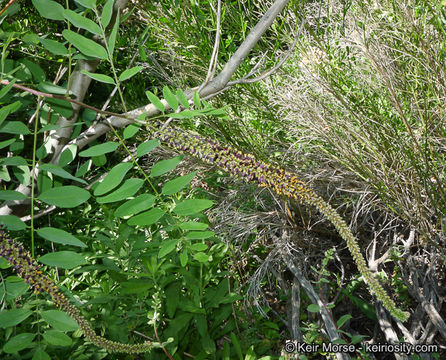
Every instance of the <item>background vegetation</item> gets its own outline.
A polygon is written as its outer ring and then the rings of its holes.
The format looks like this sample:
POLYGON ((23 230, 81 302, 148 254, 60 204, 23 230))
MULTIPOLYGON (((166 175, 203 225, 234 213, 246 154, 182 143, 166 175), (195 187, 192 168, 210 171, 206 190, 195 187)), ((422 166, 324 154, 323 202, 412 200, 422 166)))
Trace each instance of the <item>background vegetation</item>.
POLYGON ((287 60, 273 73, 258 81, 227 84, 215 94, 198 96, 211 66, 219 74, 273 2, 240 0, 220 3, 216 1, 68 1, 61 5, 49 0, 2 3, 0 39, 2 46, 0 104, 0 198, 3 202, 0 219, 9 237, 20 241, 101 337, 131 345, 149 340, 162 345, 140 354, 109 353, 100 342, 84 338, 78 324, 52 304, 48 296, 35 294, 2 257, 0 331, 1 359, 286 359, 285 339, 318 344, 332 340, 332 330, 341 344, 405 342, 438 345, 438 351, 412 354, 373 354, 360 350, 350 354, 304 353, 299 359, 333 358, 344 359, 439 359, 445 355, 446 330, 444 305, 446 214, 445 32, 446 10, 444 2, 410 1, 290 1, 236 70, 231 80, 261 75, 287 56, 287 60), (369 292, 337 230, 314 209, 228 175, 218 167, 160 145, 153 123, 166 120, 169 106, 178 112, 168 120, 186 134, 191 131, 293 172, 343 216, 356 237, 369 266, 398 305, 412 315, 405 324, 392 318, 369 292), (67 95, 91 106, 87 108, 61 99, 67 95), (115 116, 121 114, 139 114, 137 123, 115 116), (214 46, 219 28, 218 53, 214 62, 214 46), (90 135, 103 124, 107 130, 90 135))

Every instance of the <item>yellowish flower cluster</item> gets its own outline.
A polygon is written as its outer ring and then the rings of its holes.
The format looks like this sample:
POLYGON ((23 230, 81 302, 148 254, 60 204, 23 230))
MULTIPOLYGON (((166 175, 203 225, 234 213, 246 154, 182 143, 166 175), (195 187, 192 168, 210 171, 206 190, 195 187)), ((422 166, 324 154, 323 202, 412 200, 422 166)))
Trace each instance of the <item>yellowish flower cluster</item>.
POLYGON ((138 353, 145 352, 153 347, 153 342, 148 342, 137 344, 125 344, 112 341, 97 335, 89 323, 76 307, 72 305, 54 282, 47 276, 42 273, 41 267, 31 256, 29 252, 24 250, 23 246, 19 244, 11 239, 7 238, 3 231, 0 230, 0 256, 6 259, 12 266, 18 275, 24 279, 34 291, 36 293, 46 292, 50 295, 54 304, 73 318, 78 324, 85 337, 96 345, 112 352, 138 353))

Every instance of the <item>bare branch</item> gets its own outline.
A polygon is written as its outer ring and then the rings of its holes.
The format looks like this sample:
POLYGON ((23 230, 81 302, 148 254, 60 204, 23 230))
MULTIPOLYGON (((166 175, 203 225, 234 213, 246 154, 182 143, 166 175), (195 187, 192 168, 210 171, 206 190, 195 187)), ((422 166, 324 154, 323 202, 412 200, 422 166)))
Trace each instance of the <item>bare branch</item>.
POLYGON ((226 87, 231 78, 243 61, 259 40, 264 33, 271 25, 275 19, 285 7, 288 4, 289 0, 276 0, 247 36, 241 45, 229 60, 219 75, 206 86, 202 90, 200 93, 201 96, 206 96, 216 92, 226 87))
MULTIPOLYGON (((339 338, 339 334, 331 316, 319 296, 316 292, 311 284, 294 263, 293 257, 289 249, 289 245, 282 238, 276 238, 277 245, 280 254, 284 262, 293 275, 295 279, 302 287, 310 299, 312 303, 317 304, 320 308, 320 313, 331 342, 339 338)), ((351 358, 346 353, 336 353, 337 360, 343 360, 351 358)))
POLYGON ((305 22, 304 18, 300 27, 299 31, 298 31, 292 44, 289 49, 282 58, 275 66, 258 76, 253 78, 248 78, 254 74, 257 67, 257 64, 250 73, 243 78, 228 82, 227 86, 232 86, 238 84, 248 84, 258 82, 271 75, 279 69, 285 62, 289 57, 293 51, 304 28, 305 22))
POLYGON ((212 79, 215 74, 218 62, 218 54, 220 42, 220 34, 221 28, 220 30, 221 18, 221 0, 218 0, 216 15, 216 33, 214 46, 212 54, 210 61, 207 75, 205 80, 198 90, 199 93, 202 88, 208 84, 208 82, 212 79))

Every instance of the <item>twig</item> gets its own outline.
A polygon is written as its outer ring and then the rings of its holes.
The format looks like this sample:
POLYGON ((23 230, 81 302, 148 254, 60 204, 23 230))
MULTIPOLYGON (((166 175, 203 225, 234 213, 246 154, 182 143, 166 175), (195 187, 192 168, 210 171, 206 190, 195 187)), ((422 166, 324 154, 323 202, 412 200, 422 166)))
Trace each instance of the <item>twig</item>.
POLYGON ((303 342, 303 336, 299 326, 300 308, 301 310, 300 293, 300 287, 299 282, 295 281, 292 286, 291 293, 291 313, 292 311, 291 319, 291 327, 293 339, 299 342, 303 342))
POLYGON ((170 360, 174 360, 172 356, 170 354, 162 344, 162 343, 158 335, 156 326, 154 323, 154 330, 156 338, 160 345, 166 355, 170 360))
POLYGON ((133 331, 134 333, 148 340, 152 341, 153 339, 138 331, 134 330, 133 331))
POLYGON ((216 32, 215 41, 211 58, 209 63, 208 72, 205 80, 200 87, 198 91, 199 92, 205 87, 215 74, 218 62, 218 54, 220 42, 220 34, 221 28, 220 30, 221 18, 221 0, 218 0, 216 15, 216 32))
MULTIPOLYGON (((79 101, 64 96, 53 94, 43 92, 33 89, 14 83, 12 86, 15 88, 25 91, 33 95, 37 96, 41 96, 47 98, 53 98, 67 101, 75 104, 82 107, 87 108, 96 112, 106 115, 113 116, 126 119, 130 118, 124 114, 120 114, 103 110, 98 109, 94 107, 79 101)), ((7 80, 1 80, 0 83, 3 85, 7 85, 11 83, 7 80)))
POLYGON ((10 1, 0 12, 0 17, 13 3, 17 0, 10 0, 10 1))
MULTIPOLYGON (((50 213, 56 209, 57 209, 57 207, 53 205, 49 207, 36 214, 35 214, 33 218, 36 219, 41 217, 50 213)), ((25 222, 26 221, 30 221, 31 219, 31 215, 26 215, 28 216, 21 217, 21 220, 25 222)))
MULTIPOLYGON (((289 49, 286 53, 278 63, 278 64, 263 73, 257 77, 253 78, 248 78, 252 75, 260 61, 256 65, 252 71, 246 76, 240 79, 228 82, 227 86, 232 86, 236 84, 248 84, 260 81, 265 78, 271 75, 281 67, 289 57, 294 49, 301 34, 304 28, 305 23, 305 19, 303 19, 302 23, 293 43, 289 49)), ((262 57, 261 61, 264 58, 262 57)))
MULTIPOLYGON (((101 111, 105 111, 109 104, 111 100, 114 96, 116 93, 118 89, 118 88, 115 84, 115 86, 102 107, 101 111)), ((138 49, 133 55, 126 69, 130 69, 133 65, 136 58, 138 54, 138 49)), ((146 42, 148 40, 149 34, 145 37, 145 38, 140 45, 143 46, 146 42)), ((96 118, 96 122, 99 121, 100 117, 100 113, 99 112, 96 118)), ((123 90, 123 92, 125 88, 124 86, 123 90)))

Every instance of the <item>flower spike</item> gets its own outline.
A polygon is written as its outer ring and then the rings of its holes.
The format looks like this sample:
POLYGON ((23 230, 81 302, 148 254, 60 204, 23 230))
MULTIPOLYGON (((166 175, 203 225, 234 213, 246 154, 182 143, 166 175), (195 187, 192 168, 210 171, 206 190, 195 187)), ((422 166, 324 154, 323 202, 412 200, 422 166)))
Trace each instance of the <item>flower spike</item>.
POLYGON ((6 236, 4 232, 0 229, 0 256, 6 259, 13 267, 16 273, 37 293, 45 292, 50 295, 55 306, 59 308, 73 318, 78 323, 79 327, 87 339, 96 345, 105 349, 111 352, 140 353, 150 350, 155 344, 149 341, 139 344, 125 344, 109 340, 97 335, 85 317, 80 312, 66 297, 49 277, 43 274, 41 267, 31 256, 29 252, 24 250, 23 246, 14 241, 6 236))
POLYGON ((153 137, 157 138, 173 149, 182 152, 188 152, 193 156, 207 163, 215 164, 230 174, 251 183, 255 183, 261 187, 268 187, 278 194, 316 207, 334 226, 344 240, 362 276, 370 289, 396 319, 403 321, 408 319, 409 314, 399 309, 369 269, 354 236, 346 223, 334 209, 322 198, 307 187, 305 183, 298 179, 296 175, 280 168, 256 159, 252 154, 245 154, 228 146, 224 146, 215 141, 172 126, 164 128, 162 122, 155 122, 153 137))

